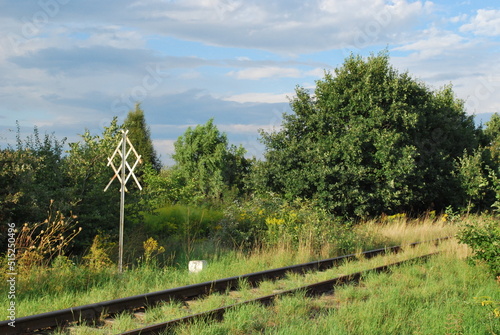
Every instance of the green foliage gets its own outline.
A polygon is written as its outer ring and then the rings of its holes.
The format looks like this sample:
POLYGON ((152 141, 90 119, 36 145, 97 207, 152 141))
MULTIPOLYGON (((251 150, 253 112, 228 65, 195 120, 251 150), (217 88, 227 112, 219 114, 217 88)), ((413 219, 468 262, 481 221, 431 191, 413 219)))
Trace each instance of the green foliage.
POLYGON ((492 189, 495 194, 495 201, 492 205, 493 211, 498 213, 500 210, 500 178, 498 175, 499 170, 494 170, 490 169, 489 171, 489 175, 488 176, 491 181, 492 189))
MULTIPOLYGON (((104 189, 113 175, 113 171, 107 164, 107 158, 111 156, 117 145, 121 135, 120 128, 116 118, 106 127, 101 135, 93 135, 87 130, 81 136, 81 141, 68 144, 70 148, 66 164, 66 174, 71 192, 71 203, 74 213, 78 215, 80 223, 84 229, 78 241, 80 249, 90 246, 95 236, 103 231, 112 234, 117 232, 119 219, 119 207, 120 199, 119 184, 115 181, 108 191, 104 193, 104 189)), ((129 190, 136 190, 132 185, 129 190)), ((125 209, 130 213, 130 206, 125 209)), ((129 191, 128 197, 133 196, 129 191)))
POLYGON ((229 204, 224 207, 224 215, 216 227, 212 237, 218 243, 225 247, 242 247, 246 249, 253 247, 262 239, 263 234, 266 230, 265 220, 268 214, 279 207, 279 200, 272 196, 267 198, 261 197, 254 197, 245 201, 235 201, 229 204))
POLYGON ((476 303, 490 310, 490 315, 494 318, 498 318, 500 322, 500 300, 495 301, 489 296, 482 296, 480 297, 476 297, 473 299, 477 302, 476 303))
POLYGON ((244 158, 245 150, 241 147, 229 146, 226 134, 220 132, 214 124, 212 118, 204 125, 198 125, 195 129, 189 128, 186 131, 174 144, 175 148, 175 152, 172 156, 176 163, 175 168, 179 176, 182 178, 185 192, 191 195, 190 199, 197 200, 201 200, 205 199, 213 201, 221 200, 224 193, 228 191, 233 187, 242 189, 243 183, 243 178, 248 168, 249 162, 244 158))
POLYGON ((144 250, 143 261, 144 266, 148 267, 151 266, 156 265, 156 259, 158 255, 166 251, 164 247, 159 245, 157 240, 153 239, 155 238, 150 237, 145 241, 143 243, 144 250))
POLYGON ((343 231, 339 227, 337 220, 325 211, 320 209, 301 199, 296 199, 293 203, 283 202, 275 213, 269 213, 265 220, 267 230, 264 236, 264 241, 270 245, 278 245, 282 243, 290 243, 297 247, 300 243, 309 243, 313 251, 318 252, 321 248, 327 244, 335 245, 338 251, 353 251, 353 240, 343 231))
POLYGON ((83 259, 87 267, 92 271, 99 271, 109 267, 114 264, 109 256, 110 249, 114 247, 115 243, 110 242, 107 237, 104 237, 100 235, 96 235, 93 240, 92 244, 89 249, 88 253, 83 257, 83 259))
POLYGON ((293 247, 305 246, 315 253, 319 253, 324 249, 335 250, 339 253, 348 252, 353 252, 364 243, 369 244, 374 241, 372 237, 363 234, 356 230, 354 223, 347 223, 332 215, 325 210, 304 199, 297 199, 292 202, 284 201, 271 193, 266 196, 254 197, 245 201, 238 201, 226 206, 223 219, 218 224, 212 238, 224 246, 249 248, 261 245, 268 247, 276 247, 285 245, 293 247))
POLYGON ((150 213, 144 214, 144 227, 148 233, 157 237, 164 236, 183 236, 189 233, 201 238, 208 237, 222 217, 222 213, 215 209, 176 204, 177 205, 169 205, 161 207, 150 213))
POLYGON ((138 153, 142 157, 143 165, 148 165, 158 172, 161 170, 161 163, 154 148, 151 138, 150 130, 146 122, 144 112, 140 107, 139 102, 135 106, 135 110, 129 112, 123 124, 123 128, 128 130, 128 136, 131 142, 138 153))
POLYGON ((324 79, 317 81, 314 95, 299 86, 296 90, 296 96, 291 102, 293 114, 285 114, 281 130, 269 133, 262 132, 262 141, 266 146, 265 161, 260 168, 257 187, 284 195, 289 201, 298 197, 314 200, 321 206, 336 214, 351 217, 366 217, 382 213, 417 212, 430 208, 443 209, 451 201, 462 202, 459 183, 451 174, 454 169, 453 159, 461 156, 465 148, 471 150, 477 146, 476 131, 472 118, 465 114, 462 101, 456 100, 450 87, 434 92, 405 73, 400 74, 389 65, 389 58, 385 53, 365 59, 353 56, 347 58, 342 67, 335 70, 335 74, 326 73, 324 79))
POLYGON ((459 181, 464 194, 465 194, 467 203, 462 206, 468 212, 475 207, 478 210, 488 209, 493 203, 494 193, 491 187, 493 183, 489 166, 485 165, 485 160, 484 156, 488 153, 483 148, 479 148, 470 154, 465 150, 463 156, 458 158, 456 162, 456 174, 455 174, 459 181))
POLYGON ((497 112, 491 116, 490 120, 486 123, 486 127, 484 133, 486 140, 486 145, 487 149, 491 152, 492 159, 496 164, 500 163, 500 116, 497 112))
POLYGON ((500 207, 500 114, 495 113, 486 124, 486 128, 484 131, 484 138, 483 160, 487 170, 488 170, 489 191, 493 194, 494 199, 492 206, 497 212, 500 207))
POLYGON ((462 230, 456 235, 460 242, 466 244, 471 247, 474 253, 473 259, 482 261, 486 263, 495 276, 500 276, 500 220, 496 217, 487 217, 486 219, 466 224, 462 230))
POLYGON ((46 216, 48 205, 52 199, 62 199, 56 203, 63 212, 71 209, 66 202, 61 200, 68 196, 63 171, 64 161, 62 152, 65 140, 59 141, 52 135, 45 134, 42 139, 36 126, 32 135, 23 140, 20 137, 20 132, 18 128, 17 149, 9 148, 0 151, 0 222, 36 222, 43 221, 46 216))
POLYGON ((30 187, 30 183, 34 180, 35 166, 38 159, 29 152, 23 150, 17 151, 10 149, 0 150, 0 222, 4 223, 16 221, 24 215, 23 211, 18 207, 25 206, 27 202, 24 197, 28 188, 30 187))
POLYGON ((144 184, 141 200, 144 202, 145 208, 151 211, 164 207, 170 204, 181 202, 185 203, 190 201, 192 192, 189 188, 184 185, 184 179, 182 178, 178 169, 170 168, 163 168, 159 173, 153 169, 150 165, 146 165, 143 170, 142 180, 144 184))

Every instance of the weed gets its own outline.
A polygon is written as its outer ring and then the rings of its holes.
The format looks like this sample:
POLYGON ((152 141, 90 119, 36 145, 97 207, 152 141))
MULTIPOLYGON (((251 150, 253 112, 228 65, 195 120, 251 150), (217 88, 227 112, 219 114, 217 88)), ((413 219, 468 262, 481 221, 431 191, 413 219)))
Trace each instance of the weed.
POLYGON ((27 270, 36 265, 48 265, 54 257, 64 255, 67 251, 72 241, 81 231, 81 227, 76 229, 77 222, 72 221, 77 217, 73 215, 66 217, 59 211, 53 212, 52 207, 53 201, 51 201, 49 206, 48 217, 44 222, 30 225, 26 222, 22 228, 16 240, 16 248, 18 255, 18 263, 21 271, 27 270))
POLYGON ((109 256, 109 251, 114 245, 114 243, 110 243, 107 238, 100 235, 96 235, 90 248, 88 253, 83 258, 87 265, 90 270, 94 271, 98 271, 108 267, 113 264, 109 256))
POLYGON ((143 242, 144 252, 144 262, 146 266, 151 266, 155 261, 156 256, 157 256, 162 253, 165 252, 165 248, 163 246, 159 246, 158 241, 151 237, 149 238, 143 242))

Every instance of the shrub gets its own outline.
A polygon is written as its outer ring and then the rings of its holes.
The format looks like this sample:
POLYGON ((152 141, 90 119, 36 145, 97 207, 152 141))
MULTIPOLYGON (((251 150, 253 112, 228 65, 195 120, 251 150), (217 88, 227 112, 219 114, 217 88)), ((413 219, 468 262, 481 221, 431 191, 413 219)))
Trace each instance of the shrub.
POLYGON ((224 217, 220 222, 213 237, 217 241, 228 246, 252 247, 259 243, 271 247, 281 245, 286 245, 295 247, 307 245, 312 252, 318 252, 325 248, 342 252, 352 252, 362 245, 365 241, 357 236, 354 228, 354 224, 346 222, 330 214, 324 209, 307 200, 299 198, 292 202, 285 201, 271 193, 264 196, 257 196, 242 202, 235 202, 226 208, 224 217))
POLYGON ((476 220, 472 224, 467 224, 461 229, 457 235, 457 237, 461 243, 467 244, 474 251, 473 259, 485 262, 496 276, 500 276, 500 224, 499 219, 493 216, 491 217, 487 217, 482 221, 476 220))
POLYGON ((109 256, 109 250, 114 247, 113 243, 109 242, 107 238, 100 235, 96 235, 90 248, 89 251, 83 258, 87 266, 90 270, 97 271, 110 267, 113 263, 109 256))

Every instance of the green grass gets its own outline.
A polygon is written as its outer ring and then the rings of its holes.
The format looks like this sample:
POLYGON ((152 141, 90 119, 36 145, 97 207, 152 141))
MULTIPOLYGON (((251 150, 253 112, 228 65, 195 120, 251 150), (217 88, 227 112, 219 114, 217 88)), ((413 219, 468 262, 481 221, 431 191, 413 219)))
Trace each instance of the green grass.
POLYGON ((498 284, 484 266, 470 266, 466 261, 451 254, 446 254, 431 258, 427 262, 400 266, 389 273, 366 275, 360 285, 339 287, 333 296, 316 299, 309 298, 300 293, 293 296, 280 298, 272 308, 268 309, 258 305, 252 305, 234 309, 227 314, 223 322, 213 324, 201 321, 189 326, 183 326, 176 329, 176 334, 349 334, 498 334, 500 330, 500 318, 494 316, 491 306, 481 306, 479 297, 488 296, 495 301, 500 301, 500 292, 498 284))
MULTIPOLYGON (((167 267, 149 266, 143 266, 127 269, 121 274, 117 273, 115 267, 93 271, 82 265, 69 264, 62 268, 32 268, 29 272, 18 275, 16 298, 18 302, 17 307, 17 317, 57 310, 112 299, 150 292, 243 274, 312 260, 314 256, 309 254, 306 260, 302 255, 294 253, 287 249, 275 249, 271 258, 270 253, 260 250, 249 254, 239 251, 228 251, 205 256, 209 265, 205 271, 197 274, 188 273, 187 265, 167 267)), ((0 305, 8 304, 7 293, 0 296, 0 305)))

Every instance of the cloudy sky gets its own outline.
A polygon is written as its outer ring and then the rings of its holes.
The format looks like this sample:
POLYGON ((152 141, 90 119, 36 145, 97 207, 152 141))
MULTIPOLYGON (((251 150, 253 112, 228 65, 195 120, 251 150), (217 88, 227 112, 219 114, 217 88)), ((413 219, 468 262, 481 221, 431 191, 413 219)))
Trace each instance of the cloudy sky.
POLYGON ((325 72, 338 67, 351 52, 365 56, 388 48, 392 65, 402 72, 407 71, 433 88, 452 83, 458 97, 465 100, 468 113, 475 114, 477 120, 487 120, 492 113, 500 111, 500 5, 498 0, 469 1, 351 0, 315 0, 307 1, 285 0, 44 0, 30 1, 0 0, 0 145, 15 144, 16 124, 18 119, 23 136, 32 133, 35 124, 42 133, 54 133, 57 139, 67 137, 69 142, 77 141, 85 129, 98 135, 115 115, 122 121, 135 102, 141 102, 158 153, 164 163, 170 164, 174 141, 190 126, 204 123, 213 117, 219 129, 227 134, 231 143, 244 145, 250 156, 260 156, 264 147, 258 143, 258 129, 270 130, 280 126, 282 112, 290 112, 288 101, 297 85, 312 88, 325 72))

